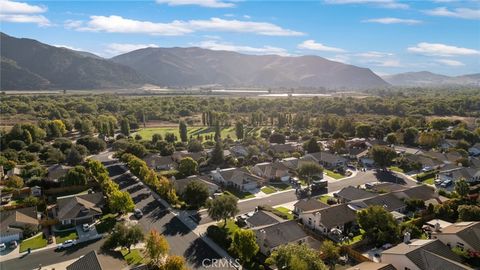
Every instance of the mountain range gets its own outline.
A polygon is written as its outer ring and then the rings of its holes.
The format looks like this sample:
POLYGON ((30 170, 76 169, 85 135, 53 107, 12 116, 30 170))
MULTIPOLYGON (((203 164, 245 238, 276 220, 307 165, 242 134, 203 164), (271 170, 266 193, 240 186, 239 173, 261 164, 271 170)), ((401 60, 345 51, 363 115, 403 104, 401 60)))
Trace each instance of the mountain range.
POLYGON ((468 86, 480 86, 480 73, 466 75, 456 76, 449 76, 437 74, 426 71, 421 71, 419 72, 410 72, 391 75, 382 76, 383 79, 389 83, 394 86, 434 86, 432 87, 447 86, 459 85, 468 86))
POLYGON ((421 86, 441 84, 457 84, 480 85, 480 74, 451 77, 425 72, 416 72, 385 76, 381 78, 369 69, 336 62, 317 56, 248 55, 235 52, 212 50, 195 47, 181 48, 144 48, 106 59, 90 53, 52 46, 32 39, 13 37, 0 32, 1 50, 1 90, 80 89, 132 89, 148 84, 171 87, 190 87, 210 85, 219 85, 225 87, 323 87, 329 89, 355 89, 384 88, 393 86, 421 86))

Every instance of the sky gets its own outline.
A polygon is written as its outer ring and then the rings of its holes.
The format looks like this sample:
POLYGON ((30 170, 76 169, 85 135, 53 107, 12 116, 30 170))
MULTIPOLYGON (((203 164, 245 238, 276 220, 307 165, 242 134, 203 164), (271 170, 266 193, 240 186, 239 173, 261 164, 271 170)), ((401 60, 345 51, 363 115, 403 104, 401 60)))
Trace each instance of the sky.
POLYGON ((201 47, 216 50, 227 50, 250 54, 276 54, 284 56, 316 55, 335 61, 369 68, 379 75, 425 70, 446 75, 480 73, 480 0, 422 0, 412 1, 390 0, 342 0, 288 1, 210 0, 68 1, 64 0, 38 1, 24 1, 0 0, 0 30, 8 35, 35 39, 51 45, 91 52, 107 58, 144 47, 201 47))

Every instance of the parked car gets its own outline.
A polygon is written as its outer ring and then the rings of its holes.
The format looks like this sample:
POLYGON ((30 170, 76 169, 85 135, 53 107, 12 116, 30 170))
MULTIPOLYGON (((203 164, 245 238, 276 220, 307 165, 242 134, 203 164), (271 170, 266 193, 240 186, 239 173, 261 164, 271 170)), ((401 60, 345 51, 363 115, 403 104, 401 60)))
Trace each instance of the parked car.
POLYGON ((2 251, 6 250, 6 246, 5 243, 0 243, 0 251, 2 251))
POLYGON ((86 223, 82 225, 82 228, 84 232, 87 232, 91 230, 91 225, 87 223, 86 223))
POLYGON ((77 242, 76 240, 68 240, 62 243, 57 246, 57 249, 61 250, 67 248, 74 246, 78 243, 77 242))
POLYGON ((135 209, 134 212, 134 216, 138 219, 139 219, 143 216, 143 212, 139 209, 135 209))
POLYGON ((453 181, 451 180, 447 180, 443 182, 443 184, 442 182, 440 186, 444 188, 448 187, 448 186, 452 185, 453 181))
POLYGON ((18 245, 18 242, 16 241, 11 241, 10 243, 10 247, 11 249, 15 249, 18 245))

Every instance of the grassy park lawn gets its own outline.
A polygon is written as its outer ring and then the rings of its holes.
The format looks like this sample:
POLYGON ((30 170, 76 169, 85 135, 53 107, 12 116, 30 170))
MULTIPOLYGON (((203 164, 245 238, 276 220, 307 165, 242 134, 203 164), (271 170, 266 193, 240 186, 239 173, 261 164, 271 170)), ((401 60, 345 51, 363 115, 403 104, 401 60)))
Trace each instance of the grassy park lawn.
POLYGON ((288 216, 288 220, 293 220, 294 217, 290 210, 287 208, 280 206, 281 207, 276 207, 275 209, 287 215, 288 216))
POLYGON ((326 175, 335 179, 340 179, 345 177, 345 176, 338 173, 336 173, 330 170, 325 169, 324 171, 326 175))
POLYGON ((100 234, 101 233, 105 233, 111 231, 114 227, 116 223, 116 214, 106 214, 100 218, 100 222, 96 225, 97 232, 100 234))
POLYGON ((245 192, 237 190, 233 188, 227 188, 227 191, 223 192, 226 194, 229 194, 234 196, 240 199, 244 199, 253 198, 256 196, 249 192, 245 192))
POLYGON ((277 191, 274 187, 270 186, 266 186, 262 188, 261 187, 261 191, 266 194, 271 194, 277 192, 277 191))
MULTIPOLYGON (((169 126, 167 127, 160 127, 146 128, 142 128, 133 134, 134 135, 138 134, 142 136, 143 139, 150 140, 152 137, 152 135, 157 133, 162 135, 163 139, 166 133, 172 133, 176 135, 178 140, 180 140, 179 132, 179 128, 174 126, 169 126)), ((193 136, 195 139, 198 135, 203 136, 209 135, 213 137, 215 132, 215 127, 208 127, 202 126, 204 127, 187 127, 188 137, 193 136)), ((221 129, 221 134, 222 138, 227 138, 229 135, 232 139, 236 139, 235 131, 235 127, 225 127, 221 129)))
POLYGON ((20 244, 20 252, 23 252, 28 250, 29 247, 32 250, 42 248, 46 246, 47 246, 47 239, 44 238, 43 233, 33 237, 22 241, 20 244))
POLYGON ((67 231, 69 232, 64 232, 56 233, 55 238, 57 244, 63 243, 64 242, 68 240, 74 240, 78 238, 78 235, 76 231, 67 231))
POLYGON ((139 265, 144 263, 144 257, 140 250, 138 249, 132 249, 129 253, 128 249, 123 248, 122 250, 121 248, 121 253, 124 259, 128 264, 129 265, 139 265))
POLYGON ((327 204, 328 199, 333 197, 328 195, 327 195, 323 195, 321 196, 317 199, 323 203, 327 204))
POLYGON ((391 166, 387 169, 391 169, 389 170, 402 173, 404 173, 403 169, 400 168, 396 166, 391 166))

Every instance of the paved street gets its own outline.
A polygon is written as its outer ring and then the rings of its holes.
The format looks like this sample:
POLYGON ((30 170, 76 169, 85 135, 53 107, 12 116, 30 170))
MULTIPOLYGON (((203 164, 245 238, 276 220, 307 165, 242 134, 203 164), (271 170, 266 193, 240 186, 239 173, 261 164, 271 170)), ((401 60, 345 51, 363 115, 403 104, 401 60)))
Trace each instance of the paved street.
MULTIPOLYGON (((122 190, 128 191, 131 195, 135 203, 137 208, 141 209, 144 215, 138 222, 146 233, 152 229, 155 229, 164 235, 169 243, 171 254, 180 255, 185 257, 190 267, 194 269, 204 269, 201 262, 206 259, 222 258, 190 229, 183 224, 179 219, 151 196, 147 188, 141 183, 135 182, 131 176, 125 174, 125 169, 119 164, 110 164, 107 168, 113 180, 119 183, 122 190)), ((132 216, 133 221, 137 219, 132 216)))

